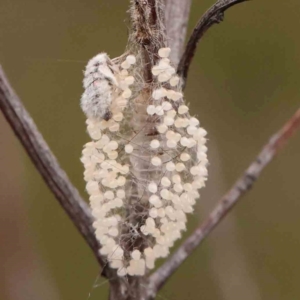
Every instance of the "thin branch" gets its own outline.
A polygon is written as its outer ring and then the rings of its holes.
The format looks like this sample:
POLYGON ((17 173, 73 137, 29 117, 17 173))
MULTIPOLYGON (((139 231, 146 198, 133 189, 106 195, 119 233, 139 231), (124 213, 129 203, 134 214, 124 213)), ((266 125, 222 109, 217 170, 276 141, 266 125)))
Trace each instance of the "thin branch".
POLYGON ((185 260, 203 241, 220 222, 229 212, 239 200, 241 200, 242 196, 251 189, 253 185, 260 175, 262 171, 271 161, 279 151, 286 143, 300 126, 300 109, 298 109, 296 113, 288 121, 280 131, 274 135, 241 177, 237 181, 229 191, 221 199, 206 221, 196 229, 194 233, 186 240, 169 260, 150 277, 149 283, 153 292, 157 292, 165 283, 170 276, 174 273, 185 260))
POLYGON ((188 23, 190 11, 191 4, 192 0, 165 0, 165 21, 166 31, 168 43, 172 51, 170 57, 171 60, 174 65, 177 66, 181 57, 185 40, 188 23))
POLYGON ((55 157, 49 148, 47 144, 38 130, 34 122, 18 97, 13 91, 0 65, 0 107, 6 119, 19 139, 35 166, 42 176, 45 182, 54 195, 71 219, 94 253, 100 265, 104 266, 104 262, 99 253, 99 245, 95 237, 94 230, 92 226, 93 219, 88 206, 80 196, 76 188, 74 187, 65 173, 59 165, 55 157))
POLYGON ((159 48, 163 47, 165 44, 163 32, 163 24, 161 20, 163 19, 161 7, 160 3, 156 0, 150 0, 146 1, 140 0, 131 0, 130 7, 130 12, 132 27, 132 31, 130 36, 129 41, 140 47, 139 51, 142 55, 143 59, 143 76, 146 83, 151 83, 153 79, 151 69, 158 59, 158 55, 157 55, 159 48))
POLYGON ((177 72, 183 79, 184 85, 187 78, 190 65, 196 51, 198 43, 205 33, 212 25, 220 23, 224 18, 224 12, 229 8, 237 4, 244 2, 249 0, 218 0, 200 19, 195 27, 191 36, 188 42, 184 53, 180 61, 177 72))

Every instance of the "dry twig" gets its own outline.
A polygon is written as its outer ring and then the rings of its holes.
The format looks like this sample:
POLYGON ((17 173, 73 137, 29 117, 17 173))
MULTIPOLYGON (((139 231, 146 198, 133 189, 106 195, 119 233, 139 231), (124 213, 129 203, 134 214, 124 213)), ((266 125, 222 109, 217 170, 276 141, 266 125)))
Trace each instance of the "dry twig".
POLYGON ((185 40, 188 22, 191 4, 191 0, 165 0, 165 18, 166 32, 169 46, 172 50, 170 58, 174 66, 177 66, 181 56, 185 40))
POLYGON ((80 196, 76 188, 74 187, 65 173, 61 168, 49 147, 38 130, 34 122, 20 100, 11 87, 0 65, 0 107, 5 117, 19 139, 35 166, 42 176, 45 182, 56 198, 72 220, 77 228, 91 248, 100 264, 103 266, 104 262, 98 253, 99 245, 95 237, 92 225, 92 218, 89 207, 80 196))
POLYGON ((196 51, 198 44, 200 40, 206 32, 212 25, 217 24, 223 21, 224 16, 224 12, 229 8, 237 4, 244 2, 249 0, 218 0, 200 19, 194 29, 185 49, 185 51, 179 63, 177 73, 183 78, 184 86, 187 79, 189 68, 196 51))

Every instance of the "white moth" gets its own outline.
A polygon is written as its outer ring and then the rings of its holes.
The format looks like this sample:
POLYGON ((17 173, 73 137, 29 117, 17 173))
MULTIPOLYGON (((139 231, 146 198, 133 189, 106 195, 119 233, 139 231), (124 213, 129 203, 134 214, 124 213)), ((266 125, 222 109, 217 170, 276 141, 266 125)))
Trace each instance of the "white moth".
POLYGON ((117 80, 114 74, 117 70, 117 66, 112 62, 106 53, 100 53, 90 60, 87 65, 85 70, 84 75, 83 85, 85 90, 81 98, 81 108, 88 118, 95 119, 103 119, 107 120, 110 119, 111 115, 109 108, 112 101, 112 95, 114 91, 118 86, 117 80))

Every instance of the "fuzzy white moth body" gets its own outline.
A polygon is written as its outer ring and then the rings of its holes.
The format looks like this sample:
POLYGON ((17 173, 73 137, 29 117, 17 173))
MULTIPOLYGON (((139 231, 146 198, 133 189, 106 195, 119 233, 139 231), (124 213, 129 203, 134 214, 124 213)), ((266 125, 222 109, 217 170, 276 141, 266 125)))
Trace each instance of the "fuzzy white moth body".
POLYGON ((109 110, 109 107, 112 101, 113 94, 115 89, 118 85, 117 80, 114 74, 117 68, 110 59, 107 54, 101 53, 96 56, 89 61, 87 65, 85 70, 84 75, 83 85, 85 89, 81 99, 81 105, 82 109, 88 118, 97 119, 104 119, 108 120, 111 114, 109 110))

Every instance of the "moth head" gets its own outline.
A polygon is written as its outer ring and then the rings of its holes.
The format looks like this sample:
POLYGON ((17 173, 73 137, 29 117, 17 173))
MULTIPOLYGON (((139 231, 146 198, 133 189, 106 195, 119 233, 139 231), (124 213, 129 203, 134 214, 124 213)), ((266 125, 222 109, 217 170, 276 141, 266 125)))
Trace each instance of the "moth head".
POLYGON ((110 60, 107 54, 105 53, 101 53, 90 59, 86 67, 87 69, 93 67, 95 67, 101 65, 107 65, 107 64, 110 60))

